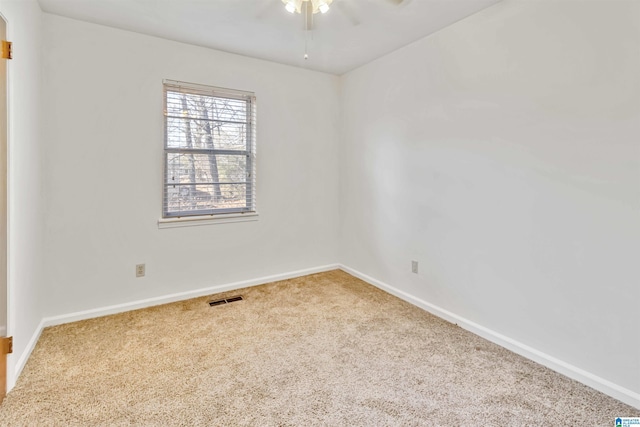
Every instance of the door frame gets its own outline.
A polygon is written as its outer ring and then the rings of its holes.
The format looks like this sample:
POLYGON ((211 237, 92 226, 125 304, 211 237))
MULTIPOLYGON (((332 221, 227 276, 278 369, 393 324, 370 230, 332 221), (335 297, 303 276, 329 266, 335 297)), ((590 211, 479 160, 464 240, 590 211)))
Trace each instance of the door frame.
MULTIPOLYGON (((1 120, 5 122, 5 129, 0 131, 4 133, 0 141, 0 150, 2 150, 4 158, 4 164, 0 166, 0 173, 3 175, 0 179, 0 185, 4 185, 4 191, 0 193, 1 197, 3 192, 4 202, 0 204, 0 209, 4 210, 4 221, 0 221, 0 227, 4 229, 5 239, 0 244, 4 246, 4 256, 0 258, 4 272, 0 278, 0 292, 4 292, 4 307, 2 307, 5 317, 0 323, 4 323, 5 330, 3 334, 0 330, 0 402, 4 399, 7 389, 8 368, 7 359, 7 354, 12 352, 13 341, 12 337, 8 337, 11 331, 9 323, 10 316, 9 309, 9 261, 9 172, 10 118, 9 111, 10 107, 9 82, 9 59, 0 58, 4 63, 4 75, 0 75, 0 85, 4 85, 4 99, 0 99, 0 102, 4 103, 4 116, 1 120)), ((0 12, 0 19, 4 28, 2 33, 0 33, 0 39, 5 40, 9 40, 9 22, 4 15, 0 12)))

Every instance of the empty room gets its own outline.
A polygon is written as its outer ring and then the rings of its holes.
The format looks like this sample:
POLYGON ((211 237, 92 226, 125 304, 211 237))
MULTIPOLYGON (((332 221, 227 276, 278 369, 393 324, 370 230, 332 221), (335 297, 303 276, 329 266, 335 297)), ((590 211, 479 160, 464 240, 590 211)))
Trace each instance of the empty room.
POLYGON ((640 426, 640 0, 0 0, 0 363, 1 426, 549 426, 640 426))

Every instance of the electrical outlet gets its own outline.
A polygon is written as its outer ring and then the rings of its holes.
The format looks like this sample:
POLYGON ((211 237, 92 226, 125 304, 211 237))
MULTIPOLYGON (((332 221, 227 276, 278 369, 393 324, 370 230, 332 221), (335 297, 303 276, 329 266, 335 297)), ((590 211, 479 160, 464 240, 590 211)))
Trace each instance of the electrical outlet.
POLYGON ((412 273, 418 274, 418 261, 412 260, 411 263, 411 269, 412 273))
POLYGON ((136 267, 136 277, 141 277, 145 276, 145 264, 137 264, 136 267))

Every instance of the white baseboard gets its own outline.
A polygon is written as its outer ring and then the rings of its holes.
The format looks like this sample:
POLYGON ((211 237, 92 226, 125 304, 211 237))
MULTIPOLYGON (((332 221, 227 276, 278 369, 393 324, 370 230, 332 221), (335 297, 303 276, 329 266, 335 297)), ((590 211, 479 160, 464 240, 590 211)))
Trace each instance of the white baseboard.
POLYGON ((13 375, 8 375, 7 390, 11 390, 15 384, 34 348, 44 328, 61 324, 139 309, 208 295, 282 280, 338 269, 338 264, 327 265, 268 276, 216 286, 140 300, 61 315, 43 318, 31 338, 25 349, 14 366, 13 375))
POLYGON ((12 370, 13 374, 9 371, 7 377, 7 391, 10 391, 15 385, 17 379, 26 365, 27 361, 35 347, 44 328, 44 318, 36 328, 25 349, 19 357, 12 370))
POLYGON ((398 297, 435 315, 459 326, 477 335, 516 353, 597 390, 636 408, 640 409, 640 394, 620 386, 614 383, 533 348, 439 307, 407 293, 347 266, 339 265, 340 269, 366 282, 398 297))
POLYGON ((274 275, 241 281, 194 290, 134 301, 61 315, 43 318, 44 327, 46 327, 114 314, 174 302, 190 299, 217 293, 283 280, 336 269, 340 268, 338 264, 327 265, 274 275))

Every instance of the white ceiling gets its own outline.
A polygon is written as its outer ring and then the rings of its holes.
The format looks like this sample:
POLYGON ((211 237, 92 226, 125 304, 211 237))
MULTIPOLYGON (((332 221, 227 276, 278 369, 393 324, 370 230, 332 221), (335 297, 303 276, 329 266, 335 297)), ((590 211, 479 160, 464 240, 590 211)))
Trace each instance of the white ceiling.
POLYGON ((334 0, 329 13, 314 15, 314 30, 310 32, 308 45, 309 59, 303 60, 305 46, 304 15, 286 13, 282 0, 38 0, 45 12, 177 41, 340 75, 447 26, 501 0, 405 0, 398 5, 399 0, 334 0))

